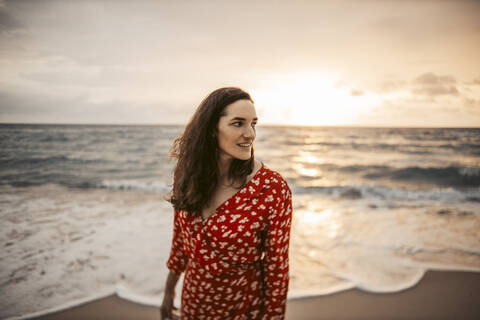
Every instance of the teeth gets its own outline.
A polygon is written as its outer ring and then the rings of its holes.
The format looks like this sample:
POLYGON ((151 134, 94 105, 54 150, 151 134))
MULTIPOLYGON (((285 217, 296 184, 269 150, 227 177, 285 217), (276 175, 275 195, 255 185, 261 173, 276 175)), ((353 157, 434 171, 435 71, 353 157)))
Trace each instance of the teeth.
POLYGON ((241 147, 248 147, 251 145, 249 144, 237 144, 241 147))

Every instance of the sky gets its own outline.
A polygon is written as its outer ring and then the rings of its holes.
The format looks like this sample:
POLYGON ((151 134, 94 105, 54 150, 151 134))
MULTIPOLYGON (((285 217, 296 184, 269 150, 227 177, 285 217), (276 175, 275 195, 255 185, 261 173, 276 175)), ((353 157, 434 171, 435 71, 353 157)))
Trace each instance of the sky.
POLYGON ((213 90, 225 86, 239 86, 252 94, 260 124, 331 126, 343 125, 368 126, 480 127, 480 1, 415 0, 257 1, 213 1, 29 0, 0 1, 0 123, 17 123, 186 124, 202 99, 213 90))

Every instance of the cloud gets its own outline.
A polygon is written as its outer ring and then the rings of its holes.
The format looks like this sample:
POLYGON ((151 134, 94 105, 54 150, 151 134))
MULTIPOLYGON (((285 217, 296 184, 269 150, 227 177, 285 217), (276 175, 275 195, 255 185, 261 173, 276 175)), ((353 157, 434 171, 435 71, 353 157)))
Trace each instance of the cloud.
POLYGON ((452 76, 446 75, 448 76, 438 76, 431 72, 427 73, 425 73, 417 77, 414 81, 416 83, 429 85, 444 84, 455 84, 456 82, 455 78, 452 76))
POLYGON ((350 94, 352 96, 361 96, 365 93, 363 91, 355 89, 351 89, 350 94))
MULTIPOLYGON (((0 90, 15 96, 11 104, 11 115, 24 110, 25 119, 62 117, 59 121, 76 121, 79 116, 73 109, 89 108, 91 121, 96 122, 98 113, 103 119, 125 121, 117 113, 104 111, 108 104, 130 106, 130 117, 136 115, 146 104, 192 108, 210 91, 220 86, 234 84, 254 92, 274 85, 264 80, 274 74, 295 74, 300 70, 310 70, 331 79, 347 79, 336 84, 352 101, 374 100, 373 106, 386 98, 421 107, 420 102, 439 108, 440 103, 464 103, 464 98, 477 99, 479 85, 465 84, 459 79, 473 81, 472 70, 478 70, 478 61, 474 54, 480 47, 477 40, 480 21, 477 16, 479 6, 462 2, 431 1, 411 2, 392 2, 386 7, 375 0, 363 2, 352 1, 326 2, 322 1, 286 2, 272 7, 270 2, 181 1, 177 2, 149 0, 139 2, 102 0, 69 1, 49 0, 0 0, 0 85, 0 90), (239 20, 238 12, 244 13, 239 20)), ((177 111, 162 114, 162 121, 178 115, 177 111)), ((398 118, 393 112, 392 124, 398 118)), ((7 101, 4 95, 0 103, 7 101)), ((1 113, 2 119, 9 113, 1 113)))
POLYGON ((408 83, 408 82, 397 78, 394 76, 388 76, 388 77, 384 79, 379 81, 374 87, 373 90, 378 93, 390 93, 398 91, 404 90, 408 83))
POLYGON ((146 124, 161 123, 176 124, 185 123, 192 111, 179 104, 175 105, 170 102, 140 103, 117 99, 101 102, 90 101, 89 96, 85 94, 68 97, 63 97, 51 95, 27 93, 16 88, 15 92, 0 90, 0 122, 48 123, 99 123, 103 124, 116 123, 131 123, 146 124), (165 121, 165 115, 169 116, 165 121))
POLYGON ((429 72, 421 75, 414 79, 412 83, 413 83, 412 94, 416 95, 425 96, 432 98, 437 97, 435 96, 450 95, 456 96, 460 93, 455 85, 456 81, 454 77, 449 75, 441 76, 434 74, 436 73, 429 72))
POLYGON ((14 17, 8 12, 4 3, 4 2, 0 1, 0 32, 8 31, 20 28, 22 28, 22 25, 19 20, 18 20, 14 17))
POLYGON ((364 124, 376 126, 395 126, 402 125, 406 126, 435 127, 456 127, 460 126, 471 127, 477 127, 480 122, 480 100, 470 101, 472 104, 476 104, 477 109, 470 108, 466 108, 462 102, 462 100, 458 100, 453 103, 445 102, 440 101, 436 103, 431 103, 431 101, 425 101, 402 99, 387 100, 382 101, 382 104, 372 109, 367 113, 363 114, 359 119, 364 124))
MULTIPOLYGON (((127 86, 131 87, 133 82, 137 86, 147 86, 160 80, 167 80, 168 75, 164 75, 156 70, 143 70, 140 68, 101 67, 88 67, 76 65, 75 67, 68 67, 58 70, 51 68, 45 71, 33 72, 20 72, 19 75, 21 78, 36 82, 52 85, 65 86, 69 86, 92 87, 96 88, 101 87, 123 87, 127 86)), ((170 80, 173 78, 170 76, 170 80)))
POLYGON ((480 112, 480 99, 464 98, 464 104, 469 108, 473 109, 473 111, 475 111, 480 112))
POLYGON ((429 86, 424 86, 418 87, 412 90, 412 93, 418 95, 423 95, 433 97, 443 95, 458 95, 458 89, 454 86, 439 86, 427 85, 429 86))

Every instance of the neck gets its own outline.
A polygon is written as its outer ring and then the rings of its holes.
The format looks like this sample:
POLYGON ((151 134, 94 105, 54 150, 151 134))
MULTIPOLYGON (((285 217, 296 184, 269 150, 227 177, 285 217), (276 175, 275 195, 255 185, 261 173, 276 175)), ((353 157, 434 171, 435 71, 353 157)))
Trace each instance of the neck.
POLYGON ((221 159, 218 161, 219 175, 219 183, 223 183, 227 181, 228 172, 230 167, 231 159, 221 159))

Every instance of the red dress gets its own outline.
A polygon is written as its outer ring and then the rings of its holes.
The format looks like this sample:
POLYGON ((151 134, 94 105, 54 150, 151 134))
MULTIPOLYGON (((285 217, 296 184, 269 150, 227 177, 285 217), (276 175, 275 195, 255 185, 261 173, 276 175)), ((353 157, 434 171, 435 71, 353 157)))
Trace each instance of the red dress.
POLYGON ((200 213, 188 218, 187 211, 175 210, 173 238, 171 251, 166 267, 178 274, 185 271, 181 300, 181 319, 284 319, 289 279, 289 262, 288 258, 289 240, 292 212, 292 202, 291 191, 286 182, 279 173, 268 168, 263 163, 261 167, 244 187, 222 204, 217 209, 209 218, 203 221, 200 213))

